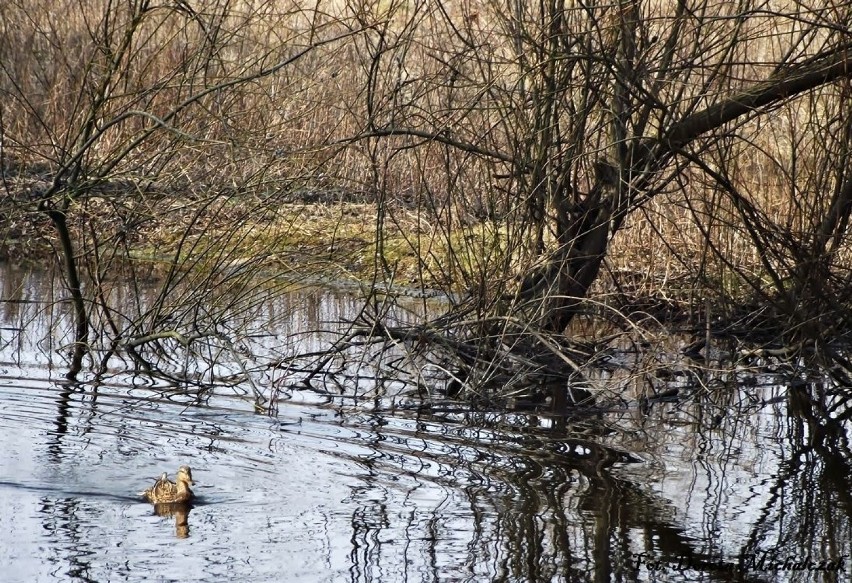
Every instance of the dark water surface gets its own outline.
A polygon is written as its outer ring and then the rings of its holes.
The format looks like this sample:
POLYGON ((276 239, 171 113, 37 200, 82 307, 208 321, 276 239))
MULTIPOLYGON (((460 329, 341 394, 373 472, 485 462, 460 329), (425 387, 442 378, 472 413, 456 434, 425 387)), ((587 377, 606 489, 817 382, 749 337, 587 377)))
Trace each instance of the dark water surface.
MULTIPOLYGON (((198 398, 124 369, 117 358, 104 378, 67 384, 61 347, 67 340, 67 310, 54 301, 63 294, 49 274, 1 269, 0 350, 0 581, 730 581, 848 581, 852 577, 850 515, 851 480, 847 422, 825 423, 788 398, 789 387, 773 374, 747 370, 693 377, 690 386, 706 382, 689 403, 658 404, 648 409, 627 407, 559 429, 549 420, 512 414, 451 412, 449 404, 428 415, 411 409, 388 410, 388 393, 364 388, 336 397, 291 385, 271 371, 255 374, 259 390, 280 382, 275 414, 256 413, 246 385, 221 386, 198 398), (192 465, 199 500, 185 516, 160 516, 136 495, 165 470, 173 475, 180 464, 192 465)), ((360 304, 349 295, 302 289, 257 312, 260 343, 272 344, 305 332, 287 351, 323 346, 323 334, 309 332, 354 315, 360 304)))

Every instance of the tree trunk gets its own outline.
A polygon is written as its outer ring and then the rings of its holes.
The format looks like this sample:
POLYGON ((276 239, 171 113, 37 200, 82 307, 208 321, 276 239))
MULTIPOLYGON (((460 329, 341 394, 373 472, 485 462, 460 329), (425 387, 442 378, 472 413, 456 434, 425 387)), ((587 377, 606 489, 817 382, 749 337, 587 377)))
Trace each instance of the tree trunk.
POLYGON ((71 357, 71 365, 66 375, 68 379, 74 380, 82 367, 82 360, 88 346, 88 317, 82 292, 69 230, 68 230, 65 212, 45 206, 41 207, 51 220, 59 235, 68 292, 70 293, 75 315, 75 337, 71 357))
MULTIPOLYGON (((767 109, 795 96, 840 79, 852 76, 852 46, 844 45, 805 62, 780 69, 768 80, 758 83, 751 88, 672 124, 661 139, 646 139, 639 143, 630 156, 631 168, 617 168, 608 160, 600 161, 594 186, 582 205, 565 212, 558 212, 558 247, 547 263, 548 267, 526 280, 521 293, 528 300, 535 294, 543 302, 540 323, 549 332, 560 333, 568 326, 598 275, 610 241, 638 200, 646 203, 654 194, 648 188, 654 178, 674 156, 699 136, 746 115, 754 115, 756 110, 767 109)), ((849 212, 847 192, 844 188, 827 220, 831 221, 828 231, 833 231, 849 212)), ((565 205, 570 193, 555 205, 565 205)))

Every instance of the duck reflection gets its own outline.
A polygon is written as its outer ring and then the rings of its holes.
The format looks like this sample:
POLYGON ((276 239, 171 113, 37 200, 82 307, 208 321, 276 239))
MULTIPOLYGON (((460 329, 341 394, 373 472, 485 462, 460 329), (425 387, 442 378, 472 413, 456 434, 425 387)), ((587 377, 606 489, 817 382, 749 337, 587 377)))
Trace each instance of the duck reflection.
POLYGON ((162 517, 174 517, 175 521, 175 533, 177 538, 187 538, 190 531, 188 521, 188 517, 192 508, 192 504, 184 502, 185 503, 156 503, 153 505, 155 514, 162 517))

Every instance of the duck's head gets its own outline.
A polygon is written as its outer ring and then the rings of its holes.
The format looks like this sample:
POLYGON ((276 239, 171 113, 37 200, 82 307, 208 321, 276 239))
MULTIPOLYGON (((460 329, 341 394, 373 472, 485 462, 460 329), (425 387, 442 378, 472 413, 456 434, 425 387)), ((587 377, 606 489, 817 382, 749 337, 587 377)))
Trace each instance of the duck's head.
POLYGON ((193 481, 190 467, 184 465, 179 468, 177 472, 176 479, 177 482, 185 482, 190 485, 194 485, 194 481, 193 481))

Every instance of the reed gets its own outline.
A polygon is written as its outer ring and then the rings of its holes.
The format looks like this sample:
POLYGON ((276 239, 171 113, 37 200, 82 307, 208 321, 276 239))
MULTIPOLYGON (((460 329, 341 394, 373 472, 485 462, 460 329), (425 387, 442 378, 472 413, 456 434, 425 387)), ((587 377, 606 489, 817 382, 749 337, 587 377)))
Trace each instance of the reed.
POLYGON ((142 0, 124 2, 6 1, 0 11, 0 127, 7 251, 35 232, 56 240, 65 224, 89 280, 103 283, 119 263, 156 249, 173 264, 214 274, 239 263, 259 265, 294 248, 345 250, 322 260, 365 279, 436 287, 474 296, 478 316, 524 318, 532 326, 561 325, 546 315, 574 309, 570 296, 591 293, 629 319, 628 302, 648 296, 700 313, 709 297, 732 314, 755 300, 770 305, 799 334, 809 320, 842 322, 849 283, 849 121, 843 107, 849 92, 847 75, 781 96, 736 117, 689 135, 690 121, 725 101, 848 50, 848 6, 838 2, 811 9, 792 2, 726 4, 625 1, 579 7, 569 3, 357 1, 313 4, 282 0, 203 0, 162 5, 142 0), (519 288, 580 257, 590 267, 578 289, 527 286, 541 297, 521 299, 519 288), (609 231, 600 268, 580 248, 595 229, 583 227, 586 219, 609 231), (589 212, 606 199, 609 222, 589 212), (666 149, 675 129, 689 137, 666 149), (345 219, 352 208, 362 209, 356 222, 345 219))

